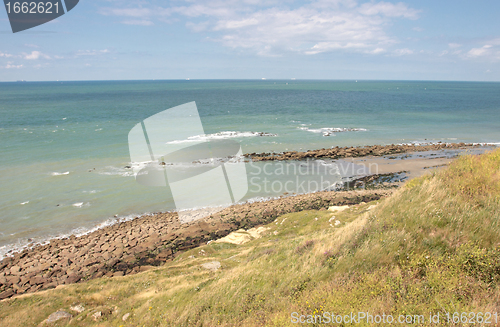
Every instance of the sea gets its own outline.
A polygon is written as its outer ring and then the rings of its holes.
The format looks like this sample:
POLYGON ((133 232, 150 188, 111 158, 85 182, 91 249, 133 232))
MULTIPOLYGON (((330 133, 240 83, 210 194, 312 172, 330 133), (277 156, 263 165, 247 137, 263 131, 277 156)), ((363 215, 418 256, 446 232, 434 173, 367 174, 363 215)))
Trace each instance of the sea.
MULTIPOLYGON (((195 101, 205 133, 196 137, 207 139, 230 139, 239 143, 243 153, 317 149, 339 146, 354 146, 410 143, 463 142, 500 144, 500 83, 479 82, 312 80, 152 80, 140 81, 11 82, 0 83, 0 258, 24 247, 73 234, 79 235, 141 215, 176 209, 172 196, 160 187, 149 187, 136 182, 129 153, 128 134, 134 126, 149 117, 165 110, 195 101)), ((283 195, 284 189, 251 189, 239 202, 252 201, 283 195)))

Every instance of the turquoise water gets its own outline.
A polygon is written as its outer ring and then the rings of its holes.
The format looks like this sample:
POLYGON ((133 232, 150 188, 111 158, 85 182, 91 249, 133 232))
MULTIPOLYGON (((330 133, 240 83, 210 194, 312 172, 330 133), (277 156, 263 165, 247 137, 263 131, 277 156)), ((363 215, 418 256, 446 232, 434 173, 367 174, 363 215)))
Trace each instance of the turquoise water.
MULTIPOLYGON (((130 170, 124 168, 130 162, 127 141, 128 132, 135 124, 156 113, 195 100, 207 135, 227 131, 244 133, 234 139, 240 142, 244 152, 300 150, 337 146, 421 142, 500 142, 500 83, 375 81, 267 81, 148 81, 0 83, 0 256, 13 247, 70 233, 81 233, 115 221, 115 215, 122 219, 144 213, 174 209, 172 202, 162 189, 144 187, 135 182, 130 170), (248 136, 243 132, 267 132, 277 136, 248 136), (329 128, 348 129, 327 136, 329 128)), ((273 194, 249 193, 246 198, 273 194)))

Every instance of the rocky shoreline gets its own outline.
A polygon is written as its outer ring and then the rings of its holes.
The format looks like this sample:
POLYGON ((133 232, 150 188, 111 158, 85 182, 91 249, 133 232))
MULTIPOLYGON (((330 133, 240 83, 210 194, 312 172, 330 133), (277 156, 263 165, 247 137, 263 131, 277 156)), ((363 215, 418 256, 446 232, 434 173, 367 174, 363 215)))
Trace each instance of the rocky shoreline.
POLYGON ((446 150, 483 147, 485 145, 466 143, 441 143, 422 145, 417 145, 413 144, 409 145, 379 145, 359 147, 337 147, 329 149, 310 150, 304 152, 292 151, 288 151, 280 153, 255 153, 245 154, 244 156, 252 159, 252 161, 270 161, 275 160, 279 161, 288 160, 297 160, 325 158, 335 159, 371 156, 381 156, 414 152, 446 150))
POLYGON ((72 236, 68 238, 51 240, 49 244, 37 246, 32 249, 26 249, 0 261, 0 300, 23 294, 56 287, 60 285, 75 283, 104 276, 111 277, 132 274, 150 269, 174 258, 181 252, 223 237, 241 228, 247 229, 274 221, 278 216, 288 213, 311 209, 322 210, 335 205, 349 205, 377 200, 390 194, 392 189, 379 189, 352 191, 333 191, 284 197, 263 202, 248 203, 231 206, 209 217, 191 223, 181 224, 176 213, 169 212, 139 217, 133 220, 110 226, 80 237, 72 236))
MULTIPOLYGON (((246 229, 272 222, 279 216, 288 213, 311 209, 322 210, 331 206, 350 205, 377 200, 388 195, 407 178, 407 171, 392 170, 388 173, 378 173, 347 181, 342 189, 315 193, 283 197, 272 200, 234 205, 206 218, 188 223, 181 223, 174 212, 159 213, 138 217, 133 220, 109 226, 83 236, 52 240, 47 244, 24 250, 0 261, 0 300, 23 294, 96 278, 128 275, 147 270, 171 260, 184 251, 223 237, 241 228, 246 229)), ((276 160, 299 160, 309 158, 349 158, 369 156, 381 156, 414 152, 485 147, 481 145, 458 143, 451 144, 440 143, 429 145, 397 145, 336 148, 301 152, 290 151, 279 154, 267 153, 245 155, 255 161, 276 160)))

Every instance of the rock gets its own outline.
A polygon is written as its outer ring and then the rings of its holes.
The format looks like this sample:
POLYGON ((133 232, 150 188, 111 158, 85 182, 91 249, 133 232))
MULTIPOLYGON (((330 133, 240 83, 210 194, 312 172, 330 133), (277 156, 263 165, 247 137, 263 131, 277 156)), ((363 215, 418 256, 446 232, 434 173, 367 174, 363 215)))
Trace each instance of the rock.
POLYGON ((70 284, 75 283, 79 281, 80 281, 81 277, 82 276, 76 275, 72 275, 70 276, 66 279, 65 285, 66 284, 70 284))
POLYGON ((226 236, 216 241, 216 243, 228 243, 233 244, 240 245, 261 237, 269 228, 263 227, 262 226, 257 228, 252 228, 248 230, 241 229, 237 231, 233 232, 226 236))
POLYGON ((0 300, 2 300, 10 297, 14 295, 15 295, 15 294, 14 290, 10 289, 9 289, 5 291, 0 293, 0 300))
POLYGON ((16 265, 17 266, 12 266, 10 269, 10 273, 13 275, 18 275, 20 271, 21 268, 20 267, 16 265))
POLYGON ((95 312, 92 316, 91 316, 94 321, 98 321, 102 316, 102 312, 100 311, 95 312))
POLYGON ((162 251, 157 255, 157 259, 160 260, 165 260, 172 255, 172 250, 169 248, 166 249, 162 251))
MULTIPOLYGON (((13 284, 19 284, 21 280, 22 279, 18 276, 7 276, 6 279, 8 283, 13 284)), ((24 284, 24 282, 20 283, 23 284, 24 284)))
POLYGON ((86 309, 80 304, 73 306, 70 307, 70 310, 74 311, 78 313, 81 313, 86 309))
POLYGON ((51 324, 58 321, 64 320, 68 322, 72 319, 73 316, 69 313, 63 310, 58 310, 50 315, 47 319, 42 322, 41 325, 51 324))
POLYGON ((116 269, 119 270, 123 271, 127 269, 128 267, 128 265, 126 263, 122 262, 121 262, 116 265, 116 269))
POLYGON ((205 263, 201 265, 204 268, 208 270, 214 271, 214 272, 218 270, 221 266, 220 262, 218 261, 210 261, 212 262, 205 263))
POLYGON ((130 313, 125 313, 127 314, 123 315, 122 319, 124 322, 130 317, 130 313))
POLYGON ((148 265, 144 265, 146 266, 140 266, 138 270, 140 272, 148 271, 149 270, 157 268, 154 266, 148 265))
POLYGON ((327 209, 330 211, 336 212, 340 212, 345 210, 349 208, 348 204, 343 206, 331 206, 327 209))
POLYGON ((99 262, 100 261, 95 258, 90 258, 86 260, 85 260, 83 264, 85 266, 89 266, 99 263, 99 262))
POLYGON ((31 279, 30 277, 29 283, 32 285, 38 285, 43 284, 49 281, 42 277, 32 277, 31 279))
POLYGON ((56 281, 52 281, 52 282, 44 284, 43 287, 43 289, 49 289, 54 288, 58 286, 58 283, 56 281))

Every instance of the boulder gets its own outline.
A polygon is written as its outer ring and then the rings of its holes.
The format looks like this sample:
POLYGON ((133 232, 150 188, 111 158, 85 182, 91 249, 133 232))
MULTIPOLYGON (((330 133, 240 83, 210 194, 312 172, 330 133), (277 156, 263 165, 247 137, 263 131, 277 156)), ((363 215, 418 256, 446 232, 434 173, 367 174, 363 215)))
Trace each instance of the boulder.
POLYGON ((50 315, 47 319, 42 322, 41 325, 46 325, 54 323, 60 321, 65 321, 69 322, 72 318, 73 316, 69 313, 63 310, 58 310, 50 315))
POLYGON ((79 305, 71 306, 70 309, 71 310, 78 313, 82 313, 85 309, 81 304, 77 304, 79 305))
POLYGON ((0 300, 2 300, 10 297, 14 295, 15 293, 13 289, 9 289, 0 293, 0 300))

